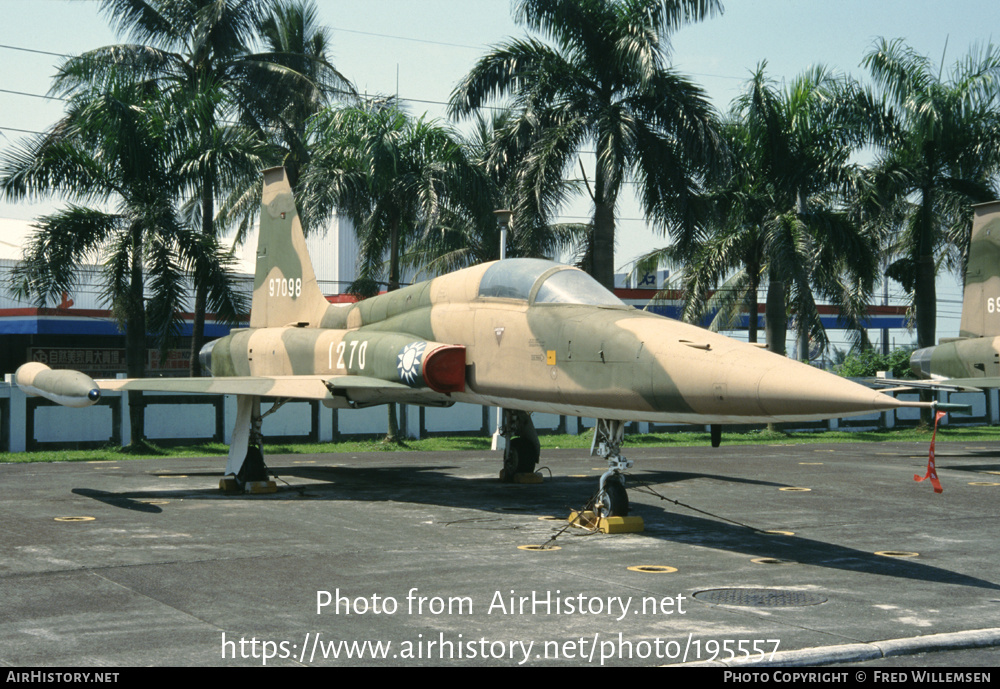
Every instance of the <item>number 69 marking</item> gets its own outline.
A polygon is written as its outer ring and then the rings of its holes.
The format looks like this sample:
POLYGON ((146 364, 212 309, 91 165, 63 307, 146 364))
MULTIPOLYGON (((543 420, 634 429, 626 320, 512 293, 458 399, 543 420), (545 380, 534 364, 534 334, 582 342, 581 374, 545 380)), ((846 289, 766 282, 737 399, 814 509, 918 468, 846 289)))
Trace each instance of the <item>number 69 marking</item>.
POLYGON ((990 298, 987 298, 986 302, 987 308, 988 313, 995 313, 1000 312, 1000 297, 994 297, 990 298))

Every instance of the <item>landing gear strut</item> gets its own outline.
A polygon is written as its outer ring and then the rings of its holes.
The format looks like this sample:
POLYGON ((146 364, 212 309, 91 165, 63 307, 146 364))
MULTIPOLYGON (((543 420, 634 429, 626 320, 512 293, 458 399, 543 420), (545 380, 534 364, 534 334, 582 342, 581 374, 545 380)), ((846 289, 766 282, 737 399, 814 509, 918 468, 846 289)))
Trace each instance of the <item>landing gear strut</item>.
POLYGON ((532 474, 540 456, 540 445, 529 412, 504 408, 502 412, 502 424, 498 432, 507 439, 504 451, 503 468, 501 475, 501 480, 512 483, 516 474, 532 474))
MULTIPOLYGON (((224 477, 220 485, 224 489, 242 491, 270 482, 269 473, 265 464, 262 450, 263 440, 261 429, 263 419, 284 404, 287 400, 277 400, 267 412, 261 415, 260 398, 256 396, 237 395, 237 413, 224 477)), ((266 488, 258 492, 267 492, 266 488)))
POLYGON ((621 455, 621 449, 626 421, 603 419, 597 419, 590 454, 600 456, 608 460, 608 470, 600 477, 599 490, 593 505, 593 509, 597 516, 603 518, 616 516, 621 517, 627 516, 629 509, 628 495, 625 488, 623 472, 632 467, 634 463, 621 455))

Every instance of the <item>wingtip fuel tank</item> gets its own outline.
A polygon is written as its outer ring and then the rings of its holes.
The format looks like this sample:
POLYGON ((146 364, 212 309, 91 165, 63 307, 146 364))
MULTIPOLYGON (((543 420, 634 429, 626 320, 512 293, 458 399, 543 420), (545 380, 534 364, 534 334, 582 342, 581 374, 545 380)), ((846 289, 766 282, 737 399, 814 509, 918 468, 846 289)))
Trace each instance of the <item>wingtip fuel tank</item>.
POLYGON ((94 380, 82 372, 71 370, 54 370, 41 362, 30 362, 19 367, 15 375, 16 384, 29 395, 39 396, 64 406, 75 407, 84 407, 94 405, 101 398, 101 389, 94 380))

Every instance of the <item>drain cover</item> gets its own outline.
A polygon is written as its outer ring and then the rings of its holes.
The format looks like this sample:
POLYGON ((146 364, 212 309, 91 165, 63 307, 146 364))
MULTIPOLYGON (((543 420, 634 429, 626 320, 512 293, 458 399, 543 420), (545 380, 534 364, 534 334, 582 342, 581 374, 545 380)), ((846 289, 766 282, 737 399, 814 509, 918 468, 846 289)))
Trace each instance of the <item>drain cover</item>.
POLYGON ((791 607, 815 605, 825 603, 829 598, 818 594, 799 591, 776 589, 752 588, 729 588, 702 591, 695 593, 694 597, 704 602, 715 604, 746 607, 791 607))

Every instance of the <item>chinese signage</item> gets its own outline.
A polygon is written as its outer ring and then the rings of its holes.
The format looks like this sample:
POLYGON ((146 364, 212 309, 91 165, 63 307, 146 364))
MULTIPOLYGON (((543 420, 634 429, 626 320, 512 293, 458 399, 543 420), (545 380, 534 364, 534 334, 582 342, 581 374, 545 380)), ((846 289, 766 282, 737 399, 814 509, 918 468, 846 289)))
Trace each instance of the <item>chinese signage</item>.
MULTIPOLYGON (((124 348, 77 348, 33 347, 28 349, 28 360, 44 363, 52 368, 72 368, 92 375, 96 374, 112 376, 118 373, 126 373, 126 356, 124 348)), ((184 376, 189 366, 190 350, 168 350, 165 358, 161 357, 158 349, 147 349, 145 363, 147 374, 164 373, 184 376)))

